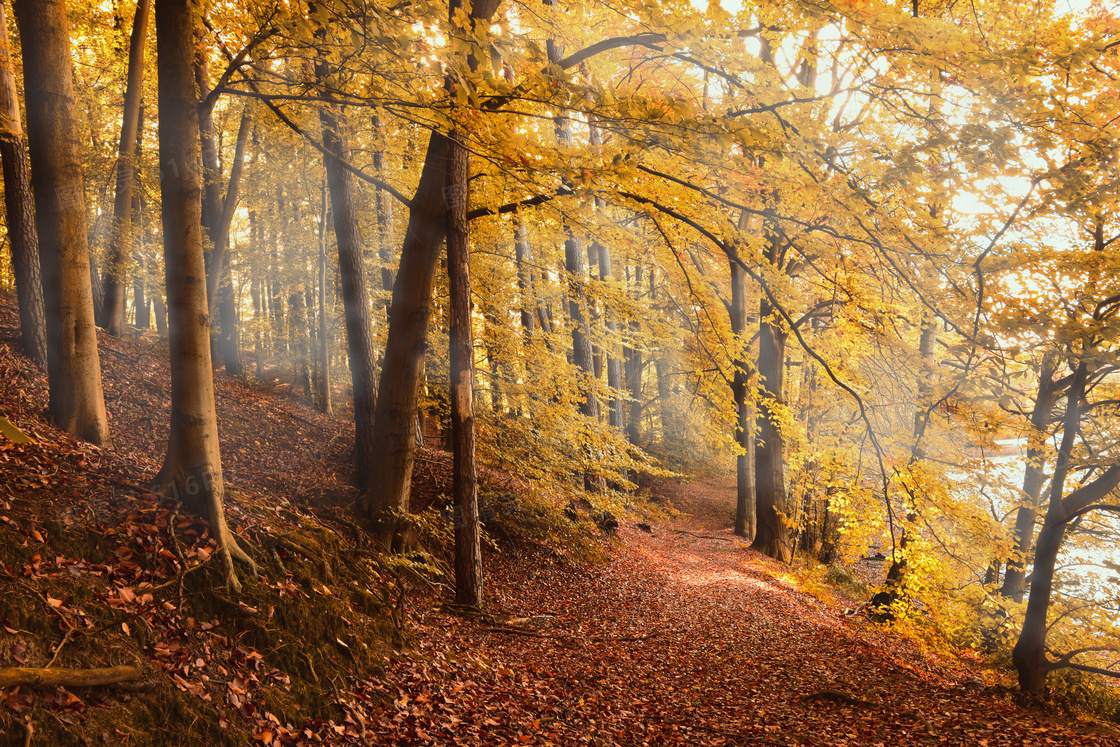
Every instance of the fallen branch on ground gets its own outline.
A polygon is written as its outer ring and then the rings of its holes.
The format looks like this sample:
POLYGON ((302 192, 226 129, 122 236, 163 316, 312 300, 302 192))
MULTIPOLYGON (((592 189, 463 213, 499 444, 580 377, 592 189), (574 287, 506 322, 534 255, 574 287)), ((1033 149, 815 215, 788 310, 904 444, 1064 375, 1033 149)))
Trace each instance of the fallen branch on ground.
POLYGON ((99 686, 138 681, 144 676, 142 670, 134 666, 123 665, 109 668, 79 669, 54 668, 0 667, 0 688, 7 688, 19 686, 48 687, 82 687, 99 686))

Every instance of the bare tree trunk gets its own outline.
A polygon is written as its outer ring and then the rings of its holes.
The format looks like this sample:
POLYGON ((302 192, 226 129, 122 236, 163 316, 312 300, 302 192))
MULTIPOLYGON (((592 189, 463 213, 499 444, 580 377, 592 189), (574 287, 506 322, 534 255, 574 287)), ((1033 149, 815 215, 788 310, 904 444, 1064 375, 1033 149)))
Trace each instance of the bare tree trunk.
POLYGON ((1083 358, 1074 374, 1068 390, 1062 442, 1058 452, 1046 515, 1038 537, 1034 555, 1033 574, 1022 631, 1012 653, 1012 660, 1018 672, 1020 689, 1025 692, 1039 693, 1044 690, 1048 672, 1055 668, 1046 657, 1047 621, 1053 590, 1056 561, 1064 539, 1068 522, 1081 511, 1107 496, 1120 482, 1120 466, 1115 465, 1102 472, 1091 482, 1066 495, 1065 486, 1071 467, 1073 449, 1079 433, 1083 402, 1089 377, 1089 366, 1083 358))
MULTIPOLYGON (((349 161, 350 154, 334 111, 325 105, 320 110, 324 146, 332 155, 323 157, 331 200, 345 313, 355 421, 355 474, 357 485, 364 493, 369 486, 371 468, 377 461, 376 439, 383 426, 374 429, 376 401, 376 371, 369 292, 363 259, 363 244, 358 219, 353 175, 341 165, 340 160, 349 161)), ((330 74, 325 63, 319 62, 317 72, 321 81, 330 74)))
POLYGON ((6 126, 0 136, 0 161, 3 171, 6 218, 20 314, 21 344, 26 355, 42 368, 47 366, 46 327, 38 239, 35 223, 35 207, 30 185, 27 152, 9 49, 5 6, 0 2, 0 113, 6 126))
MULTIPOLYGON (((626 363, 626 375, 627 389, 631 398, 629 416, 627 422, 627 436, 630 443, 635 446, 641 446, 641 418, 643 409, 642 398, 642 381, 643 363, 641 351, 633 342, 630 347, 624 348, 624 356, 626 363)), ((633 288, 640 290, 642 281, 642 267, 639 261, 634 266, 633 288)), ((639 321, 635 320, 630 322, 630 338, 636 342, 641 332, 639 321)))
POLYGON ((290 317, 292 321, 291 330, 295 354, 293 390, 303 391, 308 397, 312 397, 312 390, 309 367, 308 344, 308 332, 306 295, 301 286, 289 296, 290 317))
MULTIPOLYGON (((378 231, 378 255, 381 266, 382 287, 385 292, 392 294, 394 281, 393 260, 391 243, 392 239, 392 227, 394 214, 392 197, 378 187, 375 191, 375 208, 378 231)), ((378 149, 373 152, 373 165, 379 178, 385 179, 384 150, 378 149)), ((373 118, 373 126, 379 137, 382 133, 380 119, 376 114, 373 118)))
POLYGON ((774 318, 775 312, 767 299, 760 303, 760 325, 758 371, 763 392, 759 410, 756 450, 756 533, 751 548, 783 562, 791 560, 790 533, 785 521, 787 500, 784 467, 784 441, 778 410, 783 404, 785 345, 788 333, 774 318))
MULTIPOLYGON (((438 132, 432 132, 416 192, 409 207, 409 221, 402 247, 400 264, 394 285, 384 363, 377 396, 373 457, 365 472, 366 510, 377 525, 376 532, 379 543, 388 550, 397 534, 399 513, 408 512, 417 422, 417 401, 427 342, 433 282, 441 245, 446 232, 443 190, 447 183, 446 172, 447 137, 438 132)), ((477 0, 471 6, 470 19, 489 22, 501 0, 477 0)))
POLYGON ((139 148, 138 139, 143 82, 145 52, 150 0, 138 0, 130 38, 128 70, 117 165, 113 223, 111 227, 110 247, 103 280, 102 326, 113 336, 119 337, 123 335, 125 319, 125 281, 132 263, 132 231, 133 192, 139 148))
POLYGON ((79 136, 73 90, 68 22, 64 0, 19 0, 14 4, 22 46, 32 185, 34 189, 43 285, 48 352, 49 410, 57 425, 68 433, 103 446, 111 445, 103 394, 92 299, 88 237, 85 219, 84 192, 79 147, 79 136))
POLYGON ((734 376, 732 387, 736 410, 736 442, 743 451, 736 460, 737 490, 735 533, 749 540, 754 539, 756 527, 755 439, 754 435, 755 423, 754 400, 749 391, 749 379, 752 369, 746 360, 746 339, 749 335, 747 307, 747 273, 738 263, 732 262, 730 266, 732 299, 730 309, 732 331, 735 336, 739 356, 734 362, 734 376))
POLYGON ((1026 590, 1026 561, 1033 549, 1035 525, 1045 479, 1045 452, 1044 445, 1053 409, 1066 382, 1053 381, 1057 366, 1057 356, 1048 353, 1040 364, 1038 391, 1030 418, 1031 431, 1028 436, 1027 456, 1023 484, 1023 502, 1017 510, 1014 534, 1015 545, 1012 557, 1008 559, 1001 594, 1021 603, 1026 590))
MULTIPOLYGON (((466 147, 467 133, 461 126, 448 135, 447 180, 447 208, 446 213, 448 278, 450 294, 449 322, 450 358, 449 384, 451 417, 453 472, 452 492, 456 510, 455 533, 455 603, 472 607, 481 607, 483 588, 475 452, 475 428, 473 392, 474 358, 471 304, 469 226, 466 216, 469 199, 469 152, 466 147)), ((462 34, 469 30, 455 27, 455 11, 461 8, 461 0, 452 0, 448 7, 454 32, 462 34)), ((454 101, 454 84, 449 79, 450 99, 454 101)))
POLYGON ((322 185, 322 205, 319 229, 318 284, 318 366, 318 388, 317 405, 322 413, 333 414, 330 383, 329 327, 327 317, 326 293, 327 271, 327 248, 328 244, 326 226, 330 218, 330 214, 326 181, 322 185))
POLYGON ((227 525, 224 509, 224 486, 217 427, 209 341, 210 322, 208 317, 201 219, 198 100, 192 72, 195 9, 191 0, 156 0, 157 67, 159 84, 159 156, 165 172, 161 185, 167 295, 170 315, 171 427, 166 460, 155 482, 161 493, 179 498, 208 521, 226 571, 228 584, 237 591, 241 586, 233 570, 232 559, 244 563, 255 573, 255 565, 242 549, 227 525))
POLYGON ((532 257, 532 250, 528 241, 527 230, 519 216, 514 216, 514 241, 515 259, 518 275, 518 284, 520 295, 520 317, 526 343, 531 337, 536 328, 534 312, 537 302, 533 286, 532 257))

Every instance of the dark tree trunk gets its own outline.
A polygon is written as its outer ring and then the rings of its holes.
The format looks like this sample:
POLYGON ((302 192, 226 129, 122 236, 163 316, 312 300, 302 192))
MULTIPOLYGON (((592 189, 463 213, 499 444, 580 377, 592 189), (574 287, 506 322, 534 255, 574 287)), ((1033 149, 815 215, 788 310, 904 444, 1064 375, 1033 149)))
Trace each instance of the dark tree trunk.
POLYGON ((330 214, 326 182, 322 187, 322 204, 319 228, 318 283, 318 349, 317 368, 318 374, 317 383, 318 387, 317 406, 321 411, 329 415, 333 413, 330 382, 329 327, 328 323, 326 297, 327 269, 327 248, 328 244, 326 226, 330 218, 330 214))
POLYGON ((1027 456, 1023 484, 1023 502, 1017 510, 1014 534, 1015 545, 1012 557, 1008 559, 1001 594, 1020 603, 1026 591, 1026 561, 1032 551, 1036 521, 1045 479, 1045 442, 1053 411, 1064 385, 1053 380, 1057 362, 1056 356, 1049 354, 1044 357, 1039 369, 1039 387, 1030 421, 1031 429, 1028 438, 1027 456))
POLYGON ((138 0, 130 38, 129 61, 116 173, 116 188, 110 246, 103 281, 102 326, 113 336, 122 337, 125 323, 125 283, 132 266, 133 208, 133 191, 139 150, 138 139, 143 83, 144 63, 150 0, 138 0))
MULTIPOLYGON (((409 220, 402 247, 400 264, 394 285, 384 363, 376 404, 376 428, 373 445, 373 458, 362 474, 368 514, 377 525, 376 532, 380 546, 389 549, 397 535, 398 515, 408 511, 417 423, 417 401, 427 342, 433 282, 441 245, 446 233, 444 201, 442 191, 446 184, 447 137, 434 131, 430 136, 425 161, 415 195, 409 208, 409 220)), ((501 0, 479 0, 472 5, 470 18, 489 22, 501 0)))
POLYGON ((61 0, 18 0, 14 5, 22 44, 29 152, 39 242, 48 351, 49 410, 58 427, 75 436, 103 446, 111 445, 102 387, 91 286, 91 273, 78 128, 73 90, 69 31, 65 3, 61 0))
POLYGON ((305 291, 298 289, 289 296, 292 341, 296 359, 294 365, 294 375, 293 390, 301 391, 310 397, 312 393, 309 365, 308 343, 307 305, 305 291))
POLYGON ((167 173, 161 182, 162 214, 167 289, 170 317, 171 423, 167 457, 156 481, 158 491, 181 500, 207 520, 232 588, 241 588, 232 566, 232 559, 245 563, 254 574, 256 566, 241 548, 227 525, 224 509, 224 486, 218 436, 209 341, 210 322, 208 317, 201 219, 198 100, 192 72, 195 9, 191 0, 156 0, 157 69, 159 84, 159 157, 166 170, 176 165, 176 172, 167 173))
POLYGON ((732 300, 730 308, 731 326, 741 355, 734 363, 734 375, 732 387, 736 410, 736 442, 744 452, 737 456, 736 471, 737 475, 735 533, 749 540, 754 539, 756 520, 755 474, 754 400, 749 391, 749 379, 751 368, 745 359, 748 328, 746 271, 735 262, 730 264, 732 300))
MULTIPOLYGON (((340 160, 349 162, 350 154, 334 111, 324 105, 320 112, 324 144, 331 155, 324 158, 339 260, 352 386, 355 423, 355 476, 358 487, 364 493, 369 490, 371 470, 378 462, 376 439, 383 427, 378 421, 378 428, 374 429, 376 401, 376 371, 369 292, 363 259, 363 241, 360 232, 353 175, 341 165, 340 160)), ((319 63, 317 72, 321 80, 329 74, 325 63, 319 63)))
POLYGON ((1053 592, 1056 561, 1062 545, 1068 522, 1081 512, 1107 496, 1120 482, 1120 466, 1115 465, 1102 472, 1091 482, 1065 496, 1065 485, 1071 469, 1072 453, 1079 433, 1083 402, 1089 377, 1089 366, 1084 359, 1078 365, 1068 389, 1062 441, 1058 452, 1047 511, 1035 548, 1032 577, 1023 627, 1012 653, 1012 660, 1017 670, 1020 688, 1023 692, 1040 693, 1045 689, 1047 674, 1055 668, 1046 657, 1046 640, 1049 627, 1047 619, 1053 592))
POLYGON ((783 562, 791 560, 790 534, 786 522, 786 491, 784 465, 784 440, 777 410, 783 405, 785 348, 788 332, 781 326, 769 301, 764 299, 760 305, 760 325, 758 371, 762 393, 757 423, 758 433, 755 452, 756 464, 756 532, 751 548, 783 562))
POLYGON ((527 343, 536 328, 534 311, 537 305, 537 301, 533 285, 533 273, 531 265, 533 260, 531 246, 528 240, 527 230, 519 217, 515 216, 514 221, 514 241, 515 259, 518 275, 518 286, 520 294, 520 317, 523 330, 525 334, 524 338, 527 343))
MULTIPOLYGON (((455 508, 455 603, 476 608, 481 606, 483 588, 477 487, 473 387, 474 366, 470 276, 469 227, 466 216, 469 197, 469 152, 466 146, 467 132, 458 128, 449 135, 446 184, 447 206, 446 214, 448 279, 450 294, 449 322, 450 358, 449 377, 453 470, 452 490, 455 508)), ((454 13, 460 6, 458 0, 451 0, 450 10, 453 29, 455 21, 454 13)))
POLYGON ((38 239, 35 223, 35 208, 30 186, 26 144, 22 127, 17 91, 9 52, 6 15, 3 4, 0 4, 0 110, 7 126, 0 136, 0 162, 3 170, 6 218, 20 314, 21 344, 24 351, 41 369, 47 366, 46 327, 38 239))
MULTIPOLYGON (((642 381, 643 363, 641 351, 635 344, 624 348, 626 384, 631 399, 627 424, 627 439, 634 446, 641 446, 641 418, 643 409, 642 398, 642 381)), ((633 288, 640 289, 642 281, 642 267, 640 263, 634 266, 633 288)), ((639 321, 634 320, 630 322, 630 338, 635 341, 639 339, 641 328, 639 321)))

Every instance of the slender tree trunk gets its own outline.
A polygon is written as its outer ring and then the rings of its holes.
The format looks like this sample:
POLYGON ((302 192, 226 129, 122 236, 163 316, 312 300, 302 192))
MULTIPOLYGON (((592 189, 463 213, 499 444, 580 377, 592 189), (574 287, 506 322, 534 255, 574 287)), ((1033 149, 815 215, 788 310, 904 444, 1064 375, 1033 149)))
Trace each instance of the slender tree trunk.
MULTIPOLYGON (((373 458, 364 473, 366 508, 376 527, 377 540, 387 550, 397 535, 399 513, 408 512, 417 424, 417 401, 427 342, 434 274, 446 230, 443 190, 447 184, 446 171, 447 137, 434 131, 430 136, 426 156, 415 195, 409 207, 409 219, 394 287, 384 362, 377 398, 373 458)), ((501 0, 478 0, 471 5, 470 19, 489 22, 501 0)))
MULTIPOLYGON (((378 256, 381 266, 382 287, 385 292, 391 294, 393 289, 394 280, 392 243, 392 229, 394 214, 393 197, 378 187, 375 191, 375 209, 378 231, 378 256)), ((373 152, 373 165, 380 179, 385 179, 384 151, 379 148, 373 152)), ((372 123, 379 137, 382 135, 382 125, 379 117, 375 115, 372 123)))
MULTIPOLYGON (((469 227, 466 216, 469 199, 469 152, 466 147, 467 133, 461 124, 448 138, 446 196, 447 264, 450 295, 449 321, 450 359, 449 384, 452 440, 453 476, 452 490, 456 511, 455 534, 455 603, 478 608, 482 602, 482 573, 475 450, 474 402, 473 395, 474 359, 471 302, 469 227)), ((451 22, 455 28, 455 11, 461 7, 460 0, 452 0, 449 7, 451 22)), ((449 81, 449 88, 460 84, 449 81)))
MULTIPOLYGON (((363 259, 363 244, 358 219, 353 175, 341 166, 340 160, 349 161, 350 154, 334 111, 325 105, 320 111, 324 145, 332 155, 324 157, 328 189, 330 194, 345 312, 355 423, 355 476, 358 487, 364 492, 368 490, 371 467, 376 464, 378 456, 376 438, 382 427, 374 428, 376 401, 376 371, 369 292, 363 259)), ((319 62, 317 72, 321 80, 329 75, 325 63, 319 62)))
POLYGON ((736 410, 736 442, 743 451, 736 459, 736 500, 735 534, 750 540, 754 538, 756 524, 754 406, 754 400, 749 391, 750 366, 746 360, 746 340, 749 335, 747 307, 747 272, 735 262, 730 264, 732 300, 730 310, 732 332, 736 337, 738 355, 734 363, 734 375, 732 387, 736 410))
POLYGON ((20 314, 21 344, 26 355, 42 368, 47 366, 46 327, 38 239, 35 223, 35 208, 30 184, 27 152, 9 49, 5 6, 0 2, 0 113, 6 126, 0 134, 0 162, 3 170, 6 219, 20 314))
POLYGON ((150 0, 138 0, 130 38, 128 70, 116 174, 116 188, 109 254, 105 267, 103 286, 102 326, 113 336, 119 337, 123 335, 125 319, 125 282, 132 264, 132 238, 133 186, 135 181, 138 151, 138 140, 144 69, 144 60, 150 4, 150 0))
POLYGON ((208 521, 231 587, 241 588, 230 561, 244 562, 255 574, 255 565, 242 549, 227 525, 224 509, 224 485, 218 437, 210 353, 202 227, 201 221, 198 100, 192 72, 195 9, 191 0, 155 0, 159 96, 159 158, 165 172, 161 183, 162 215, 167 291, 170 316, 171 426, 166 460, 155 482, 161 493, 179 498, 208 521))
POLYGON ((756 447, 756 532, 751 548, 783 562, 791 560, 790 533, 786 524, 787 502, 784 466, 784 440, 778 411, 783 405, 785 346, 788 333, 775 318, 776 312, 765 298, 760 305, 759 363, 758 368, 763 397, 760 403, 756 447))
POLYGON ((520 314, 521 324, 525 335, 524 340, 528 342, 536 328, 534 311, 537 301, 533 287, 532 258, 532 250, 528 240, 527 230, 519 216, 514 216, 514 241, 515 259, 518 275, 518 286, 520 294, 520 314))
POLYGON ((329 330, 326 299, 328 234, 325 227, 330 219, 330 215, 326 181, 322 185, 322 198, 321 217, 319 227, 318 284, 318 373, 318 390, 317 405, 320 411, 329 415, 334 413, 331 398, 330 377, 329 330))
POLYGON ((1038 390, 1030 421, 1031 428, 1028 438, 1027 456, 1023 484, 1023 502, 1017 510, 1014 534, 1015 546, 1012 556, 1007 563, 1001 594, 1020 603, 1026 591, 1026 561, 1033 548, 1035 525, 1045 479, 1045 450, 1044 445, 1053 409, 1064 385, 1053 380, 1057 365, 1057 356, 1048 353, 1040 364, 1038 390))
POLYGON ((72 77, 69 31, 65 3, 61 0, 18 0, 14 5, 22 46, 32 185, 34 190, 48 349, 49 410, 57 425, 68 433, 104 447, 111 444, 104 403, 92 299, 88 237, 85 220, 84 193, 72 77))
MULTIPOLYGON (((148 329, 151 325, 149 300, 147 294, 148 263, 145 252, 146 237, 146 228, 144 220, 144 203, 142 190, 137 189, 133 191, 132 213, 136 222, 135 230, 136 242, 135 250, 136 264, 132 275, 133 285, 134 326, 139 329, 148 329)), ((140 162, 142 150, 144 116, 145 110, 142 104, 137 129, 137 144, 135 155, 137 161, 136 180, 140 181, 140 162)))
MULTIPOLYGON (((607 376, 607 383, 611 390, 611 395, 608 405, 608 422, 611 427, 619 429, 623 428, 623 406, 622 399, 619 393, 623 387, 621 361, 617 355, 613 355, 608 347, 605 353, 607 376)), ((607 283, 612 280, 612 260, 609 247, 604 244, 598 244, 599 276, 601 282, 607 283)), ((608 339, 612 344, 617 335, 618 327, 613 311, 609 306, 605 306, 603 312, 608 339)), ((601 204, 600 209, 605 205, 601 204)))
POLYGON ((1022 630, 1012 653, 1012 660, 1017 670, 1020 688, 1024 692, 1039 693, 1044 690, 1048 672, 1053 668, 1046 657, 1046 639, 1049 627, 1047 621, 1053 590, 1056 561, 1065 535, 1067 524, 1077 512, 1104 498, 1120 483, 1120 466, 1113 466, 1101 473, 1090 483, 1079 488, 1069 495, 1065 495, 1065 484, 1071 468, 1073 450, 1080 429, 1081 407, 1090 373, 1088 364, 1083 357, 1076 370, 1068 389, 1062 441, 1058 452, 1047 511, 1035 548, 1032 581, 1022 630))
POLYGON ((163 297, 157 292, 153 299, 154 312, 156 323, 157 333, 162 336, 168 334, 167 312, 165 303, 163 297))
POLYGON ((291 331, 296 358, 294 366, 294 375, 293 390, 303 391, 307 396, 311 397, 313 393, 310 378, 308 348, 308 332, 306 295, 302 287, 292 293, 289 298, 290 317, 292 321, 292 327, 291 331))
MULTIPOLYGON (((625 368, 627 387, 630 397, 629 416, 627 420, 627 439, 634 446, 641 446, 641 418, 643 409, 642 398, 642 381, 643 363, 641 351, 636 345, 641 333, 641 328, 639 320, 632 320, 629 326, 630 338, 633 342, 628 347, 624 348, 625 368)), ((633 287, 640 291, 642 280, 642 267, 639 261, 634 267, 633 287)))

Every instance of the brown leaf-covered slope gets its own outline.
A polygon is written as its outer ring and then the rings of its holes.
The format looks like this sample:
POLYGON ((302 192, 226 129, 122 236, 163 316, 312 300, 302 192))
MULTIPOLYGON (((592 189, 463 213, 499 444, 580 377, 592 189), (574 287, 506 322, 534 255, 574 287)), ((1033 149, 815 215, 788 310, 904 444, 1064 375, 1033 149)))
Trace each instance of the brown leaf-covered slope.
MULTIPOLYGON (((216 588, 205 564, 212 549, 205 527, 142 490, 158 467, 166 436, 167 364, 160 344, 101 337, 108 403, 117 450, 101 450, 69 439, 46 424, 44 378, 14 351, 15 317, 10 298, 0 297, 0 412, 42 442, 0 447, 0 666, 138 666, 146 671, 144 687, 0 689, 0 744, 36 744, 208 744, 866 745, 1116 745, 1117 735, 1048 711, 1023 711, 1003 691, 986 688, 967 663, 936 661, 886 631, 796 590, 785 569, 750 551, 725 529, 733 494, 727 482, 662 483, 656 491, 691 516, 642 533, 626 518, 607 565, 576 565, 544 545, 504 537, 486 556, 488 618, 478 619, 441 611, 448 588, 412 579, 403 598, 391 573, 370 558, 347 505, 348 448, 353 434, 345 415, 329 419, 289 396, 286 383, 264 387, 217 376, 224 459, 231 488, 230 521, 262 563, 263 574, 238 601, 216 588), (389 614, 401 599, 412 628, 398 633, 389 614)), ((425 449, 413 491, 426 499, 447 492, 447 455, 425 449)))

